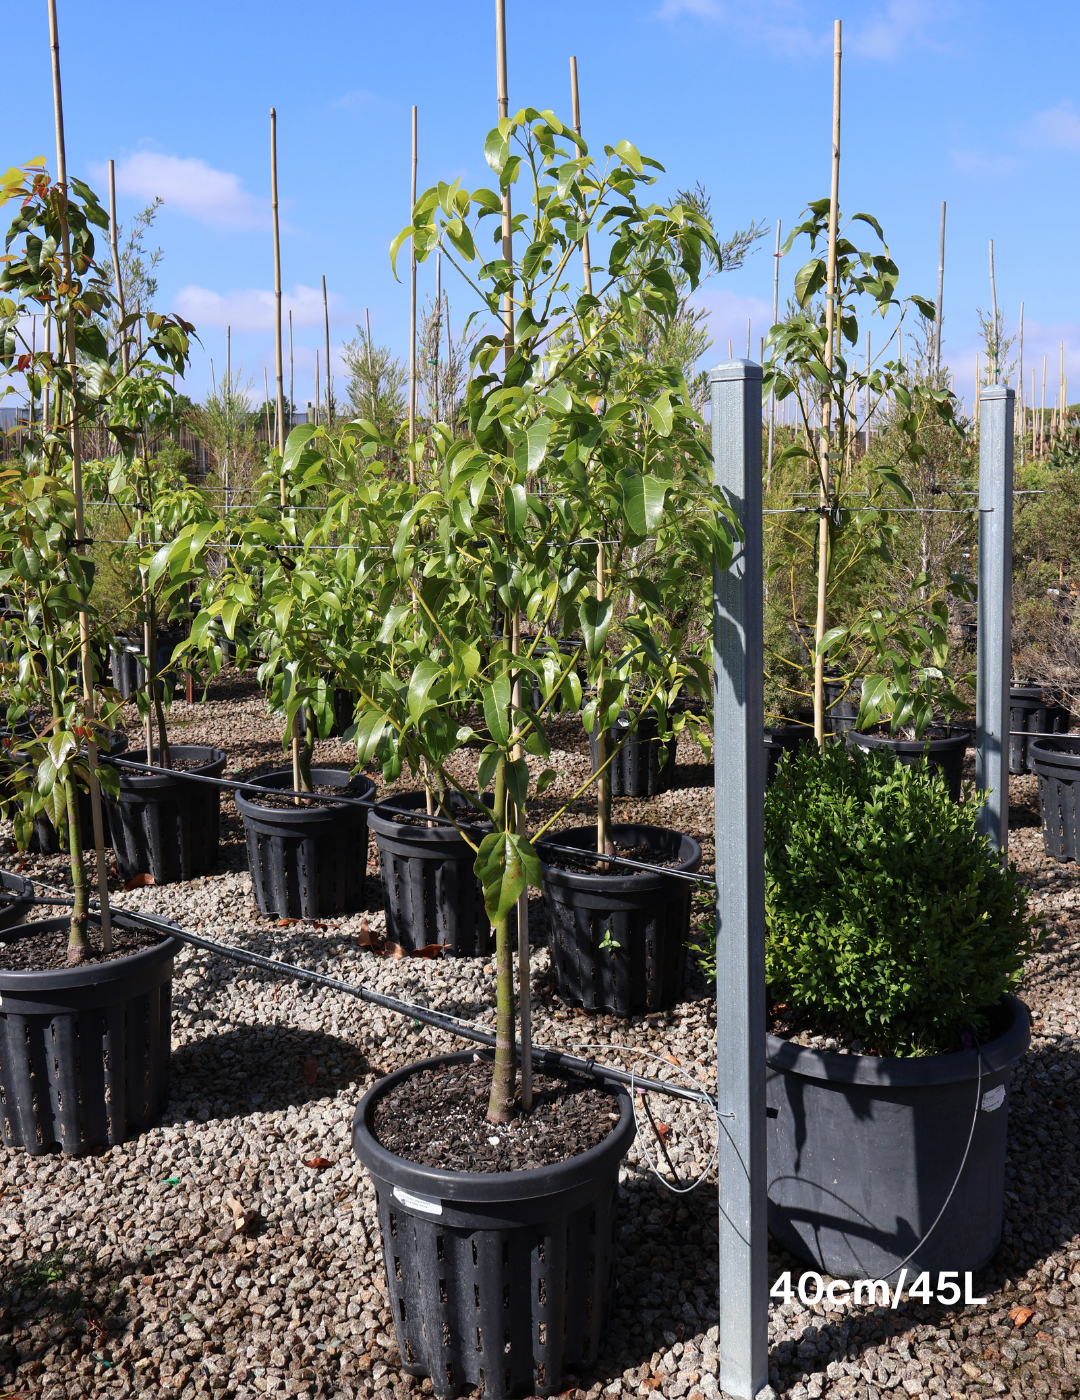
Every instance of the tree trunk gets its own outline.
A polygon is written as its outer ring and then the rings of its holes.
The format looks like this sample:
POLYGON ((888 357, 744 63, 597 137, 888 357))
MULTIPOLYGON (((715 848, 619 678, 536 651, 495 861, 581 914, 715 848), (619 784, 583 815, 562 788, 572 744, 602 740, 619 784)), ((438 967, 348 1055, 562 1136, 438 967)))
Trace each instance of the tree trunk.
POLYGON ((71 870, 74 889, 74 901, 71 917, 67 961, 69 967, 83 964, 90 952, 87 933, 89 905, 89 890, 86 878, 77 785, 73 775, 69 774, 64 786, 68 810, 68 838, 71 870))
MULTIPOLYGON (((516 1074, 515 1017, 512 950, 508 918, 505 914, 495 925, 496 959, 496 1049, 487 1121, 498 1124, 509 1123, 513 1118, 515 1106, 516 1074)), ((505 758, 497 768, 494 795, 494 810, 497 824, 505 831, 507 810, 505 779, 505 758)))

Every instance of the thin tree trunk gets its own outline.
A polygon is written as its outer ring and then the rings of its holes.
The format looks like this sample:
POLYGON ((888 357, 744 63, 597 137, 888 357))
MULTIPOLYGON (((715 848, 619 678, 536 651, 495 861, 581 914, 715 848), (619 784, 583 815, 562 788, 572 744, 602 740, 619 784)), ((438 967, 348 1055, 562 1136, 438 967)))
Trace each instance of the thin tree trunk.
MULTIPOLYGON (((271 130, 271 181, 274 258, 276 387, 276 431, 277 449, 283 455, 285 446, 282 339, 282 303, 277 166, 276 125, 276 108, 271 108, 270 116, 271 130)), ((280 502, 283 510, 286 504, 286 484, 283 468, 280 483, 280 502)), ((290 340, 290 406, 292 399, 292 353, 291 310, 289 316, 290 340)))
MULTIPOLYGON (((97 776, 97 748, 93 727, 95 712, 93 667, 87 609, 80 607, 79 618, 85 720, 89 728, 88 747, 89 786, 95 838, 95 855, 103 944, 106 951, 112 950, 111 920, 103 839, 100 788, 97 776)), ((65 280, 69 285, 72 280, 70 233, 67 217, 67 177, 56 0, 48 0, 57 159, 57 180, 63 192, 61 220, 62 252, 65 280)), ((71 428, 73 487, 75 502, 77 548, 81 553, 85 536, 79 414, 77 391, 77 357, 74 328, 74 312, 68 304, 66 348, 71 380, 72 423, 71 428)), ((81 836, 76 802, 73 827, 69 818, 69 840, 73 880, 76 884, 76 902, 72 912, 69 949, 84 949, 86 944, 87 900, 81 836), (82 904, 77 885, 82 880, 82 904)), ((79 962, 86 956, 84 952, 77 955, 79 962)))

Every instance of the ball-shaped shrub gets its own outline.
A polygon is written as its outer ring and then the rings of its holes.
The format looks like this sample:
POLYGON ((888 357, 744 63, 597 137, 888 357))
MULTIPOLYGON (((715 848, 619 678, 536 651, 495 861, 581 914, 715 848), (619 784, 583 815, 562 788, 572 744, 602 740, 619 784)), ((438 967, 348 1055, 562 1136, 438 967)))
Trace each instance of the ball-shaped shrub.
POLYGON ((921 1055, 959 1049, 965 1029, 984 1035, 989 1013, 1019 981, 1023 964, 1038 940, 1014 866, 1005 869, 986 838, 976 834, 977 802, 953 803, 942 777, 923 764, 907 768, 886 751, 850 752, 833 743, 821 754, 811 745, 786 758, 765 802, 766 966, 772 997, 804 1012, 823 1027, 838 1026, 878 1055, 921 1055))

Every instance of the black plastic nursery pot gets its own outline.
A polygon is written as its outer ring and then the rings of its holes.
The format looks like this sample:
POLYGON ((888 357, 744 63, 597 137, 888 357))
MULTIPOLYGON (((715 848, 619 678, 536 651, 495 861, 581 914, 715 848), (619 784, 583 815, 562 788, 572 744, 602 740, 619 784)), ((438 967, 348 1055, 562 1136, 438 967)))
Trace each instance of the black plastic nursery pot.
POLYGON ((0 871, 0 892, 4 896, 0 901, 0 931, 11 928, 24 920, 32 908, 33 886, 29 880, 12 872, 0 871))
POLYGON ((823 682, 823 695, 825 708, 824 723, 826 732, 834 734, 842 734, 854 729, 859 710, 860 693, 856 683, 845 689, 845 684, 842 680, 826 678, 823 682))
MULTIPOLYGON (((68 1156, 123 1142, 131 1132, 150 1128, 167 1107, 171 1038, 171 996, 174 958, 183 945, 170 938, 153 947, 110 961, 47 971, 0 971, 0 1138, 6 1147, 20 1147, 33 1156, 59 1148, 68 1156)), ((70 921, 63 917, 19 925, 0 934, 0 940, 9 942, 32 931, 64 932, 70 921)))
POLYGON ((1047 854, 1060 862, 1080 860, 1080 735, 1062 735, 1054 737, 1031 740, 1029 750, 1031 766, 1037 777, 1044 848, 1047 854))
MULTIPOLYGON (((657 737, 658 727, 656 715, 651 709, 640 716, 633 734, 623 743, 631 727, 630 716, 624 711, 606 736, 608 753, 618 746, 623 745, 609 764, 612 797, 644 798, 658 795, 669 790, 674 778, 676 762, 676 742, 672 738, 667 747, 667 756, 662 766, 660 762, 661 743, 657 737)), ((597 765, 596 730, 589 735, 590 757, 594 772, 597 765)))
POLYGON ((1031 747, 1036 740, 1027 735, 1067 734, 1071 719, 1070 711, 1052 701, 1041 687, 1013 687, 1010 691, 1010 713, 1009 772, 1017 775, 1034 771, 1031 747))
POLYGON ((954 801, 960 801, 963 764, 966 751, 973 741, 972 731, 965 729, 948 730, 941 726, 931 726, 923 740, 909 740, 894 738, 887 735, 849 731, 846 736, 847 744, 865 749, 884 748, 893 753, 897 760, 907 766, 917 766, 925 755, 929 768, 943 773, 950 795, 954 801))
POLYGON ((382 1148, 371 1131, 376 1103, 406 1078, 424 1070, 472 1060, 472 1050, 411 1064, 381 1079, 362 1098, 354 1116, 352 1149, 371 1175, 375 1189, 386 1273, 403 1371, 430 1379, 441 1400, 477 1386, 485 1400, 503 1400, 512 1395, 549 1395, 565 1389, 564 1377, 595 1360, 611 1297, 619 1164, 635 1137, 634 1111, 627 1091, 611 1084, 620 1104, 620 1121, 597 1147, 552 1166, 514 1172, 470 1173, 429 1168, 408 1161, 382 1148))
MULTIPOLYGON (((544 897, 549 919, 558 996, 592 1011, 604 1011, 626 1018, 636 1011, 656 1012, 672 1004, 682 992, 686 977, 686 941, 689 931, 693 883, 659 869, 654 873, 614 865, 612 874, 579 873, 546 863, 540 842, 544 897), (609 935, 615 946, 601 946, 609 935)), ((611 836, 618 846, 646 846, 660 859, 677 859, 680 871, 693 872, 699 870, 703 850, 695 838, 658 826, 613 823, 611 836)), ((595 826, 552 833, 552 843, 596 851, 595 826)))
MULTIPOLYGON (((62 840, 48 814, 40 813, 34 820, 34 827, 28 850, 47 855, 55 855, 67 848, 67 834, 65 829, 62 840)), ((79 816, 83 850, 95 848, 91 799, 88 791, 80 788, 78 792, 79 816)), ((122 730, 109 732, 107 744, 102 744, 99 750, 102 754, 115 755, 123 752, 127 748, 128 737, 122 730)), ((108 807, 103 795, 102 812, 104 845, 112 845, 108 817, 108 807)))
POLYGON ((801 724, 787 724, 764 729, 764 737, 766 756, 766 786, 770 786, 776 776, 781 759, 785 753, 795 754, 805 744, 814 741, 814 727, 801 724))
MULTIPOLYGON (((146 684, 146 670, 138 658, 144 651, 144 638, 140 635, 118 635, 113 637, 110 646, 110 667, 113 687, 120 692, 121 698, 126 701, 146 684)), ((176 683, 175 673, 168 669, 173 651, 186 634, 183 628, 172 628, 159 631, 157 635, 157 670, 163 686, 174 688, 176 683)))
POLYGON ((888 1058, 815 1050, 769 1035, 767 1039, 768 1227, 779 1244, 836 1278, 885 1279, 915 1250, 907 1266, 909 1280, 922 1271, 977 1271, 994 1255, 1001 1238, 1010 1070, 1031 1042, 1027 1008, 1013 996, 1005 998, 1011 1021, 1004 1033, 980 1048, 924 1057, 888 1058), (959 1174, 959 1180, 939 1223, 930 1230, 959 1174), (966 1162, 963 1154, 975 1122, 966 1162))
MULTIPOLYGON (((237 790, 234 799, 245 825, 249 866, 256 903, 262 914, 311 919, 356 911, 362 907, 367 856, 368 808, 333 804, 272 807, 260 802, 252 791, 237 790)), ((347 768, 312 767, 312 785, 340 789, 342 796, 370 798, 376 789, 372 779, 364 775, 352 776, 347 768)), ((252 780, 263 786, 293 791, 292 770, 279 770, 252 780)))
MULTIPOLYGON (((151 874, 158 885, 185 881, 208 872, 217 864, 220 826, 220 793, 216 787, 187 779, 183 772, 142 774, 118 765, 120 773, 120 798, 108 798, 109 826, 121 881, 125 881, 145 872, 151 874)), ((170 745, 171 761, 193 765, 186 770, 216 779, 223 775, 226 753, 217 747, 198 745, 170 745)), ((125 755, 135 762, 146 762, 146 751, 142 748, 125 755)), ((152 763, 160 762, 158 751, 153 750, 152 763)))
MULTIPOLYGON (((377 806, 368 815, 368 825, 378 848, 384 888, 387 939, 410 951, 438 943, 448 955, 469 957, 489 954, 492 944, 491 927, 484 905, 482 886, 474 873, 475 852, 451 825, 417 825, 377 806)), ((424 791, 392 796, 392 806, 416 811, 420 815, 427 811, 424 791)), ((479 821, 490 829, 458 794, 449 794, 449 807, 455 819, 479 821)))

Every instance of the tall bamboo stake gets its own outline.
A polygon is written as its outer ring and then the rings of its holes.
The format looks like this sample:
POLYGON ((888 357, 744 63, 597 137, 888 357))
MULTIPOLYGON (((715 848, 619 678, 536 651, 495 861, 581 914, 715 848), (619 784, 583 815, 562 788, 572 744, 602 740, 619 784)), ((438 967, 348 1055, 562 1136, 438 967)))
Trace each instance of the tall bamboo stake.
POLYGON ((998 384, 1000 376, 1000 353, 998 327, 998 319, 994 262, 993 239, 989 239, 989 258, 990 280, 992 299, 992 336, 990 348, 993 354, 993 368, 988 367, 992 384, 998 384))
POLYGON ((289 408, 290 418, 289 425, 290 431, 292 426, 292 416, 295 409, 294 386, 294 371, 292 313, 291 308, 288 313, 289 347, 289 408))
POLYGON ((1020 439, 1020 456, 1021 466, 1025 461, 1025 454, 1024 431, 1026 423, 1023 401, 1024 390, 1023 369, 1024 321, 1024 303, 1022 300, 1020 314, 1019 343, 1018 384, 1020 396, 1020 422, 1021 426, 1020 439))
MULTIPOLYGON (((776 400, 775 389, 770 389, 769 412, 766 481, 766 489, 770 489, 774 450, 774 434, 776 423, 776 400)), ((778 292, 781 230, 781 220, 778 218, 776 226, 776 244, 774 254, 774 271, 773 326, 778 322, 778 292)))
MULTIPOLYGON (((416 340, 417 300, 417 263, 415 251, 415 239, 410 241, 411 292, 410 297, 409 405, 409 443, 411 448, 415 441, 417 397, 417 363, 416 340)), ((417 194, 418 137, 417 118, 417 107, 413 104, 412 111, 411 199, 410 206, 410 224, 412 220, 417 194)), ((409 477, 411 485, 416 483, 416 465, 410 453, 409 468, 409 477)))
MULTIPOLYGON (((829 511, 831 428, 832 410, 830 385, 823 398, 822 427, 820 442, 820 473, 817 602, 814 672, 814 715, 815 737, 820 747, 824 746, 824 658, 819 649, 825 631, 828 563, 829 555, 829 511)), ((830 379, 832 373, 836 288, 836 254, 838 222, 840 140, 842 38, 842 20, 836 19, 834 29, 832 155, 826 295, 826 333, 825 366, 830 379)))
MULTIPOLYGON (((276 109, 271 108, 271 179, 274 258, 275 316, 276 396, 276 430, 277 448, 283 457, 285 446, 283 374, 282 331, 282 300, 277 166, 276 125, 276 109)), ((280 498, 282 510, 286 505, 286 485, 283 467, 280 485, 280 498)), ((292 396, 291 371, 291 314, 290 310, 290 405, 292 396)))
POLYGON ((1032 434, 1033 442, 1033 459, 1037 457, 1038 447, 1036 433, 1036 417, 1035 370, 1033 365, 1030 372, 1031 390, 1030 400, 1031 404, 1032 434))
POLYGON ((330 355, 330 347, 328 313, 328 303, 325 274, 322 274, 322 291, 324 315, 324 327, 326 366, 325 371, 326 405, 326 420, 328 426, 333 426, 333 418, 330 355))
POLYGON ((938 289, 937 295, 934 344, 934 368, 935 378, 940 373, 941 353, 941 330, 943 310, 943 291, 945 256, 946 201, 942 200, 941 209, 939 248, 938 289))
POLYGON ((365 308, 366 341, 370 388, 371 392, 372 424, 376 424, 376 395, 374 367, 373 363, 369 308, 365 308))
POLYGON ((1059 391, 1059 410, 1057 418, 1057 428, 1059 436, 1064 432, 1065 412, 1065 379, 1064 368, 1063 339, 1060 346, 1059 391))
MULTIPOLYGON (((575 133, 580 137, 581 131, 577 63, 576 55, 570 57, 572 96, 572 116, 575 133)), ((583 236, 582 244, 583 276, 587 294, 592 295, 592 280, 589 237, 587 230, 583 236)))
POLYGON ((1041 404, 1039 420, 1039 448, 1040 456, 1045 450, 1045 423, 1047 356, 1044 352, 1042 371, 1041 404))
POLYGON ((975 362, 975 383, 974 406, 974 419, 976 432, 978 432, 980 401, 980 391, 981 385, 979 365, 979 353, 976 351, 975 362))
POLYGON ((439 420, 439 369, 441 346, 441 324, 442 302, 441 279, 441 252, 437 252, 436 259, 435 333, 435 339, 432 384, 432 425, 439 420))
POLYGON ((315 353, 315 401, 314 405, 315 413, 315 424, 320 423, 320 379, 319 350, 317 349, 315 353))
MULTIPOLYGON (((87 609, 80 607, 79 618, 85 720, 91 727, 87 743, 89 784, 103 951, 112 951, 111 919, 105 855, 100 789, 97 773, 97 747, 92 726, 95 714, 94 677, 87 609)), ((68 190, 56 0, 48 0, 58 184, 62 193, 61 218, 62 252, 65 282, 70 286, 72 279, 70 231, 67 218, 68 190)), ((84 547, 85 527, 77 388, 77 357, 74 327, 74 313, 69 300, 65 345, 71 380, 72 425, 71 432, 73 484, 75 503, 77 550, 81 553, 84 547)), ((88 911, 87 895, 76 807, 69 815, 69 843, 76 903, 73 907, 72 926, 75 930, 88 911)))
POLYGON ((268 378, 266 368, 264 364, 264 396, 265 416, 267 432, 268 449, 272 447, 271 436, 271 430, 270 409, 268 391, 268 378))

